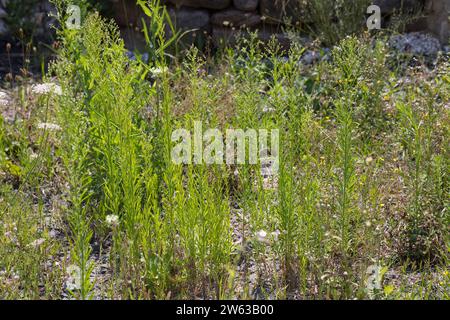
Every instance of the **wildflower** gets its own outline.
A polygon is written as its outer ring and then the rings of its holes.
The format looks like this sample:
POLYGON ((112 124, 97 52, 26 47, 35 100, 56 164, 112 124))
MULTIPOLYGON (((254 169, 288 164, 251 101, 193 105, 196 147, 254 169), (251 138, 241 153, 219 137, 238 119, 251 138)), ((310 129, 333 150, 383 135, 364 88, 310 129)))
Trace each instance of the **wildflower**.
POLYGON ((77 290, 81 289, 81 271, 79 267, 75 265, 70 265, 67 269, 68 278, 67 278, 66 282, 66 286, 69 291, 77 290))
POLYGON ((58 95, 62 95, 62 92, 61 87, 54 83, 45 83, 41 84, 37 84, 32 87, 32 93, 39 95, 49 94, 52 93, 58 95))
POLYGON ((274 241, 278 241, 279 236, 281 232, 278 230, 275 231, 271 233, 273 240, 274 241))
POLYGON ((37 239, 29 244, 28 246, 36 248, 36 249, 40 247, 45 241, 45 239, 44 238, 41 238, 37 239))
POLYGON ((60 131, 62 129, 58 124, 50 123, 39 123, 38 126, 39 129, 47 130, 52 131, 60 131))
POLYGON ((113 227, 117 227, 119 223, 119 217, 116 215, 107 215, 106 218, 106 222, 109 226, 113 227))
POLYGON ((271 107, 267 106, 264 106, 262 112, 265 113, 271 113, 275 112, 275 109, 271 107))
POLYGON ((9 103, 9 98, 8 94, 2 91, 0 91, 0 106, 7 106, 9 103))
POLYGON ((267 232, 263 230, 261 230, 256 233, 256 237, 258 241, 263 243, 267 243, 267 232))
POLYGON ((369 158, 368 156, 365 160, 366 165, 370 165, 373 161, 373 158, 369 156, 369 158))
POLYGON ((149 71, 151 71, 152 75, 156 77, 159 76, 168 71, 168 68, 166 67, 161 67, 163 68, 157 67, 155 68, 153 68, 149 71))

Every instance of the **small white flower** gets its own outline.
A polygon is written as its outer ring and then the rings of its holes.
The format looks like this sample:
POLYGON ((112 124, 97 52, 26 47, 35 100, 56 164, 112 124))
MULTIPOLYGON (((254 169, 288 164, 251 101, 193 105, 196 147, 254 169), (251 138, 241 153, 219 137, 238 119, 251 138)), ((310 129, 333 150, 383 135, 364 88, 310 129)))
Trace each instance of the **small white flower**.
POLYGON ((275 231, 271 233, 273 240, 274 241, 278 241, 280 233, 282 233, 278 230, 275 231))
POLYGON ((263 230, 261 230, 256 233, 257 240, 261 242, 266 242, 267 232, 263 230))
POLYGON ((119 217, 116 215, 107 215, 106 218, 106 223, 110 226, 114 227, 118 226, 119 222, 119 217))
POLYGON ((42 95, 52 93, 58 95, 62 95, 62 92, 61 87, 54 83, 45 83, 41 84, 37 84, 33 86, 31 90, 33 94, 42 95))
POLYGON ((29 244, 30 247, 39 248, 45 241, 45 239, 44 238, 41 238, 37 239, 29 244))
POLYGON ((50 123, 39 123, 38 126, 39 129, 42 129, 52 131, 60 131, 62 129, 58 124, 50 123))
POLYGON ((67 271, 68 277, 66 281, 66 285, 67 289, 71 291, 78 290, 81 288, 81 271, 79 267, 75 265, 70 265, 67 269, 67 271))
POLYGON ((168 71, 168 68, 166 67, 161 68, 159 67, 155 67, 157 68, 153 68, 150 70, 153 76, 158 76, 168 71))
POLYGON ((8 106, 10 101, 10 98, 8 94, 2 91, 0 91, 0 106, 8 106))

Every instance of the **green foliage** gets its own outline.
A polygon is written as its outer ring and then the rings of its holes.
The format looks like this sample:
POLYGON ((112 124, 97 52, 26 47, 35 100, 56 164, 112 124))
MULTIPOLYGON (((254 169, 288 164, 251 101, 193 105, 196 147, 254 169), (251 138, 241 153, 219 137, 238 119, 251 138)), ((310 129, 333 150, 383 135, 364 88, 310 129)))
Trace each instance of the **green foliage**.
MULTIPOLYGON (((20 121, 0 122, 0 159, 3 171, 9 161, 21 168, 15 185, 2 173, 0 193, 0 272, 0 297, 57 298, 65 292, 78 299, 105 298, 135 299, 238 298, 366 299, 371 298, 440 298, 448 296, 448 247, 448 147, 448 62, 440 61, 436 71, 409 70, 412 84, 387 66, 383 42, 354 36, 341 40, 328 59, 308 67, 298 63, 305 50, 298 42, 284 52, 275 40, 263 47, 256 34, 241 40, 239 50, 229 48, 210 59, 193 47, 180 60, 169 58, 167 50, 179 38, 166 36, 167 13, 159 1, 139 2, 152 21, 144 30, 151 55, 149 63, 129 60, 116 26, 92 12, 85 17, 80 30, 59 29, 60 46, 57 59, 50 68, 62 90, 61 96, 28 97, 29 104, 17 116, 20 121), (236 165, 177 165, 171 160, 173 130, 183 128, 192 132, 197 120, 206 128, 278 129, 280 133, 279 171, 261 175, 261 169, 276 170, 264 163, 236 165), (380 267, 380 289, 367 288, 369 266, 380 267), (61 132, 35 131, 37 121, 56 121, 61 127, 61 132), (77 286, 67 287, 67 270, 77 270, 77 286), (50 236, 50 230, 62 230, 59 238, 50 236), (41 283, 47 288, 44 294, 40 290, 41 283)), ((65 3, 58 2, 62 11, 65 3)))
POLYGON ((352 35, 361 31, 365 26, 366 11, 371 2, 367 0, 316 0, 312 1, 308 1, 307 6, 308 16, 312 23, 313 27, 313 32, 327 45, 335 44, 348 35, 352 35))

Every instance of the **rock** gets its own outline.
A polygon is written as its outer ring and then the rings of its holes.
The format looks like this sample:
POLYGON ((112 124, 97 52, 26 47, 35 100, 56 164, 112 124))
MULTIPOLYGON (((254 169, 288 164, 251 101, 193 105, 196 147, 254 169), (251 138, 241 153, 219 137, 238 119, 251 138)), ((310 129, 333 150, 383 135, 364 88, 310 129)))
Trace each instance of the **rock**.
POLYGON ((169 0, 170 3, 174 4, 179 7, 182 6, 186 6, 190 7, 201 8, 219 10, 227 8, 231 4, 231 0, 169 0))
POLYGON ((234 0, 233 3, 235 8, 245 11, 254 11, 257 9, 259 2, 259 0, 234 0))
POLYGON ((141 18, 145 17, 145 16, 141 9, 137 6, 135 1, 123 0, 117 0, 112 3, 112 10, 116 13, 114 16, 115 20, 119 27, 141 26, 141 18))
POLYGON ((9 29, 7 25, 4 21, 0 19, 0 37, 1 37, 5 36, 9 34, 9 29))
POLYGON ((388 15, 400 10, 406 11, 410 11, 416 8, 417 9, 419 8, 419 4, 417 0, 374 0, 372 4, 379 6, 383 15, 388 15))
POLYGON ((426 6, 426 10, 428 14, 427 21, 427 31, 432 33, 439 39, 440 43, 444 44, 448 43, 450 33, 449 28, 449 14, 450 6, 449 1, 445 0, 428 0, 426 6))
POLYGON ((49 13, 55 13, 56 15, 56 9, 52 2, 47 1, 43 1, 45 2, 41 3, 41 11, 43 11, 49 13))
MULTIPOLYGON (((237 30, 233 31, 233 29, 225 27, 217 26, 213 26, 212 33, 213 44, 217 47, 221 47, 225 45, 232 46, 236 45, 236 41, 239 35, 245 37, 249 35, 247 31, 241 30, 237 30)), ((274 30, 270 28, 263 28, 260 30, 258 30, 258 37, 263 43, 267 43, 274 37, 280 44, 281 48, 285 50, 289 49, 291 40, 289 38, 285 33, 281 33, 274 30)))
POLYGON ((259 39, 265 43, 267 43, 272 40, 273 37, 278 41, 282 50, 289 50, 291 44, 291 40, 292 40, 287 33, 281 32, 280 31, 278 27, 271 25, 263 25, 258 31, 258 35, 259 39))
POLYGON ((144 52, 148 49, 146 41, 144 36, 143 33, 132 28, 124 27, 123 27, 119 29, 120 31, 121 36, 124 41, 125 47, 128 48, 139 51, 140 52, 144 52))
POLYGON ((173 23, 174 27, 182 30, 201 29, 207 29, 210 19, 209 12, 206 10, 189 8, 185 7, 182 7, 177 9, 173 8, 169 8, 168 12, 173 23))
POLYGON ((234 9, 228 9, 223 11, 218 12, 212 15, 211 19, 211 23, 218 26, 235 27, 250 27, 258 25, 261 21, 261 17, 257 14, 252 12, 246 12, 234 9))
POLYGON ((395 35, 389 39, 389 46, 394 49, 402 53, 409 53, 414 55, 429 56, 436 56, 439 51, 440 51, 441 47, 439 40, 427 34, 415 32, 402 35, 395 35))
POLYGON ((303 8, 298 1, 290 1, 286 3, 282 3, 281 1, 267 0, 260 0, 260 13, 266 23, 279 24, 283 23, 286 19, 291 20, 291 23, 296 23, 300 21, 304 16, 303 8))
MULTIPOLYGON (((194 44, 201 48, 204 47, 207 42, 207 34, 210 30, 210 16, 208 10, 184 7, 179 8, 169 8, 168 11, 170 17, 176 29, 183 31, 192 31, 190 32, 184 33, 178 44, 182 47, 189 47, 194 44)), ((171 35, 171 30, 167 27, 166 32, 169 38, 171 35)))
POLYGON ((2 8, 0 6, 0 19, 6 18, 8 15, 6 11, 2 8))
POLYGON ((215 47, 222 47, 227 45, 232 46, 236 44, 236 40, 239 32, 238 33, 229 28, 221 26, 213 26, 212 29, 212 40, 215 47))

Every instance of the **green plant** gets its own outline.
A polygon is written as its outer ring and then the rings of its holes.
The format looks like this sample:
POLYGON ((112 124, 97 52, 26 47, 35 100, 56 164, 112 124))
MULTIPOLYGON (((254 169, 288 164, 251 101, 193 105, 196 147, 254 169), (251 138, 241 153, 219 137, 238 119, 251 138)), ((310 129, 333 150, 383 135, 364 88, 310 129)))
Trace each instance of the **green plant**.
POLYGON ((345 0, 317 0, 315 1, 308 1, 307 5, 309 17, 312 22, 313 27, 312 31, 320 38, 322 42, 328 45, 334 44, 338 42, 346 36, 354 34, 362 30, 365 25, 366 13, 367 9, 371 2, 367 0, 359 0, 355 1, 345 0))

